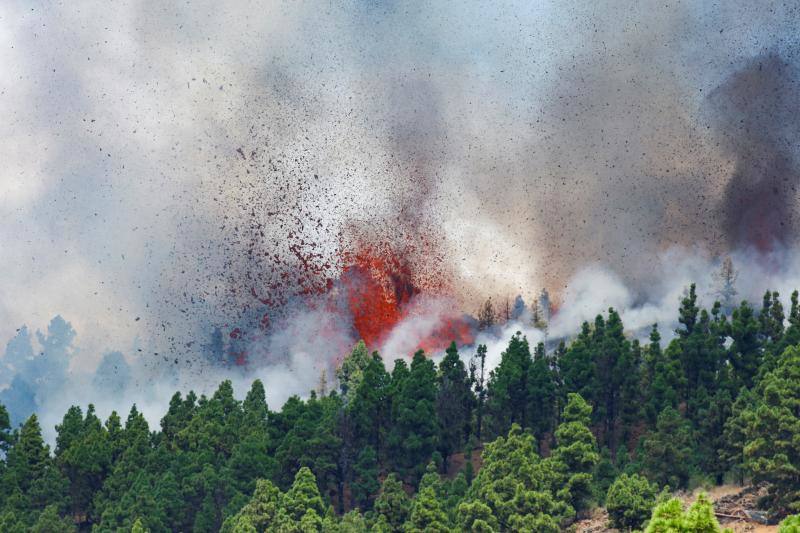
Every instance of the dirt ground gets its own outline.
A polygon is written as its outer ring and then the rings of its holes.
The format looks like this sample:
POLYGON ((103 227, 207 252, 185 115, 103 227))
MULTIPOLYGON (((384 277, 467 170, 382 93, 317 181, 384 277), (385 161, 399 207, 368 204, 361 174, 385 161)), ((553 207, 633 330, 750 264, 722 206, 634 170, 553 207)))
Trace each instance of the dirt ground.
MULTIPOLYGON (((747 489, 733 485, 722 485, 705 491, 715 504, 715 510, 719 512, 724 512, 722 502, 731 501, 734 505, 746 502, 752 503, 755 499, 755 496, 747 497, 747 489)), ((741 519, 732 519, 722 516, 718 516, 718 520, 723 527, 730 528, 736 533, 768 533, 777 532, 778 528, 777 525, 765 525, 741 519)), ((695 490, 689 501, 693 501, 702 490, 695 490)), ((744 507, 752 507, 749 505, 744 505, 744 507)))

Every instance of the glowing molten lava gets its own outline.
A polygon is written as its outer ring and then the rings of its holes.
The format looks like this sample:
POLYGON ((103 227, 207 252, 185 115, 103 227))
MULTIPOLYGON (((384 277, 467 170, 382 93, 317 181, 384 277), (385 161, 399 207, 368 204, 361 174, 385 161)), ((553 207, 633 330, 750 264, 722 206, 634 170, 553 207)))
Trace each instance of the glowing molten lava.
MULTIPOLYGON (((415 313, 414 299, 421 295, 440 296, 444 289, 442 285, 423 291, 415 282, 411 265, 396 251, 363 245, 356 253, 346 254, 341 280, 351 314, 353 326, 357 334, 371 348, 379 348, 402 321, 415 313)), ((473 338, 471 326, 464 318, 453 312, 445 316, 438 316, 438 322, 432 332, 419 340, 417 347, 432 352, 443 350, 453 341, 460 345, 472 343, 473 338)))
POLYGON ((297 335, 308 334, 311 327, 314 337, 324 339, 326 358, 339 357, 348 351, 355 339, 363 339, 370 349, 387 351, 391 357, 411 354, 419 348, 431 353, 443 351, 453 341, 461 346, 473 343, 473 325, 471 319, 457 310, 448 279, 429 254, 420 254, 413 248, 370 242, 366 244, 348 245, 337 259, 338 273, 330 272, 327 263, 323 269, 311 268, 313 261, 301 261, 297 270, 291 268, 280 275, 280 282, 267 285, 263 293, 251 286, 250 293, 263 307, 256 312, 255 322, 229 331, 228 363, 243 366, 254 360, 270 360, 275 344, 267 341, 273 332, 293 330, 295 320, 301 320, 297 335), (307 321, 307 316, 315 316, 313 324, 307 321))
POLYGON ((401 309, 417 291, 409 279, 408 270, 401 264, 391 258, 381 254, 377 254, 366 248, 347 258, 340 281, 346 291, 347 303, 352 314, 353 327, 369 347, 377 347, 384 341, 386 336, 403 318, 401 309))

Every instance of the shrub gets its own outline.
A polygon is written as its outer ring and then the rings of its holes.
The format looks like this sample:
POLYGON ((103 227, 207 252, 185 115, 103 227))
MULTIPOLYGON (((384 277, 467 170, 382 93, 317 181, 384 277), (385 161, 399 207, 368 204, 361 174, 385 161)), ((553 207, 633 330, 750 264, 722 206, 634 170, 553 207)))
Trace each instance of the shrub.
POLYGON ((656 503, 657 487, 645 478, 636 474, 629 475, 621 474, 611 485, 608 491, 606 499, 606 507, 613 526, 619 529, 628 530, 639 528, 649 517, 656 503))
POLYGON ((644 533, 732 533, 730 529, 722 530, 714 514, 712 505, 705 494, 701 494, 696 502, 685 512, 681 501, 676 498, 672 498, 656 506, 651 519, 644 533))
POLYGON ((784 519, 779 525, 778 533, 800 533, 800 515, 793 515, 784 519))

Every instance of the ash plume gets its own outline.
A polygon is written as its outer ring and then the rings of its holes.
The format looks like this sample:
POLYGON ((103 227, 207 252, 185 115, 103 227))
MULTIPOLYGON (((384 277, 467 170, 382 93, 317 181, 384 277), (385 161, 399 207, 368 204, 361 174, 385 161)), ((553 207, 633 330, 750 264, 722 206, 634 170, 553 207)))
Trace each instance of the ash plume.
MULTIPOLYGON (((329 369, 357 334, 342 277, 365 250, 379 250, 393 267, 366 279, 395 297, 379 336, 405 352, 418 343, 400 337, 464 329, 464 316, 490 296, 529 299, 545 286, 560 306, 560 329, 611 304, 629 311, 631 325, 666 316, 683 287, 716 266, 724 253, 735 256, 743 295, 751 297, 771 285, 785 296, 795 283, 798 137, 797 3, 707 2, 662 3, 546 2, 275 3, 202 1, 172 8, 169 16, 152 0, 123 0, 112 10, 97 0, 82 5, 11 1, 0 6, 0 49, 0 109, 8 119, 0 126, 1 179, 0 279, 0 341, 12 339, 18 326, 44 331, 50 318, 62 314, 78 332, 81 348, 70 358, 67 376, 130 364, 129 388, 152 380, 167 389, 227 373, 201 353, 216 328, 227 343, 247 346, 259 363, 246 371, 329 369), (300 325, 335 331, 335 342, 294 349, 285 331, 301 332, 300 325), (394 303, 421 298, 401 310, 394 303)), ((307 384, 297 377, 293 391, 307 384)))
POLYGON ((799 173, 796 158, 797 148, 800 144, 800 129, 795 118, 800 112, 800 81, 793 53, 785 56, 772 52, 748 61, 711 93, 709 99, 717 115, 717 126, 723 147, 735 161, 734 171, 725 187, 725 194, 720 207, 725 231, 731 247, 754 246, 763 251, 777 245, 795 244, 799 173))

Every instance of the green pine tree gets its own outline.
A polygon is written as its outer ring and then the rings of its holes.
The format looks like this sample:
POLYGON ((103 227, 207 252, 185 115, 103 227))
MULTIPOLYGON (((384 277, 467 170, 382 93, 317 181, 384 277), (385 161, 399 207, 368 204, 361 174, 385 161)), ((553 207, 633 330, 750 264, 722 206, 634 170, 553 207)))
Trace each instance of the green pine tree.
POLYGON ((645 478, 636 474, 630 475, 623 473, 610 486, 606 500, 606 507, 613 526, 619 529, 627 531, 639 529, 650 516, 655 505, 658 492, 656 485, 651 483, 645 478))
POLYGON ((366 369, 371 359, 369 352, 363 340, 360 340, 354 347, 350 354, 344 358, 336 371, 336 376, 339 381, 340 389, 347 402, 350 401, 362 380, 366 369))
POLYGON ((441 503, 435 492, 433 487, 428 486, 423 488, 417 495, 411 508, 410 516, 404 527, 406 532, 412 533, 434 532, 445 533, 449 533, 448 520, 447 516, 441 506, 441 503))
POLYGON ((366 446, 359 454, 354 466, 354 479, 350 488, 356 505, 363 510, 370 510, 373 497, 377 492, 380 487, 378 476, 378 466, 377 456, 374 449, 370 446, 366 446))
POLYGON ((530 414, 530 424, 536 438, 540 441, 554 428, 556 418, 557 398, 557 393, 555 373, 551 360, 546 356, 544 343, 539 343, 534 350, 533 361, 529 371, 526 385, 529 404, 527 409, 530 414))
POLYGON ((444 357, 439 366, 436 401, 436 410, 439 427, 438 448, 446 464, 451 454, 462 449, 464 444, 469 437, 472 419, 472 415, 475 399, 472 393, 468 374, 464 364, 460 358, 454 341, 448 348, 444 357))
POLYGON ((529 411, 528 382, 532 361, 527 339, 518 332, 511 339, 507 348, 501 355, 501 360, 499 364, 490 374, 487 387, 486 413, 489 433, 494 436, 502 434, 514 423, 526 428, 530 425, 529 411))
POLYGON ((800 403, 800 348, 790 347, 783 353, 775 370, 765 375, 756 388, 752 403, 737 413, 736 417, 729 421, 728 430, 732 437, 740 435, 743 441, 741 454, 745 469, 752 473, 754 482, 769 482, 769 496, 767 502, 775 514, 800 511, 800 443, 797 437, 800 433, 800 413, 797 408, 800 403))
POLYGON ((271 525, 276 518, 282 499, 280 491, 271 481, 261 479, 257 481, 255 490, 249 501, 234 515, 225 520, 220 533, 230 533, 241 529, 252 528, 256 531, 261 532, 268 531, 271 525))
POLYGON ((437 447, 439 430, 435 412, 436 392, 436 370, 434 362, 426 357, 421 350, 415 353, 408 373, 398 385, 392 404, 392 425, 389 436, 390 460, 395 470, 410 478, 418 479, 432 454, 437 447))
POLYGON ((694 472, 694 452, 696 444, 693 432, 690 423, 686 420, 674 409, 667 407, 662 411, 657 420, 656 429, 645 436, 641 443, 640 460, 648 477, 656 482, 661 486, 667 485, 674 489, 686 487, 691 476, 694 472))
POLYGON ((379 493, 374 504, 374 511, 385 524, 387 530, 393 532, 398 532, 402 531, 410 511, 411 503, 403 487, 402 483, 394 473, 390 473, 384 480, 379 493))
POLYGON ((592 494, 593 481, 592 474, 600 458, 597 448, 596 439, 588 427, 591 419, 592 407, 583 400, 578 394, 569 393, 567 404, 562 414, 562 422, 555 432, 556 444, 552 456, 563 468, 565 479, 565 487, 569 492, 569 502, 577 512, 587 508, 592 494))

